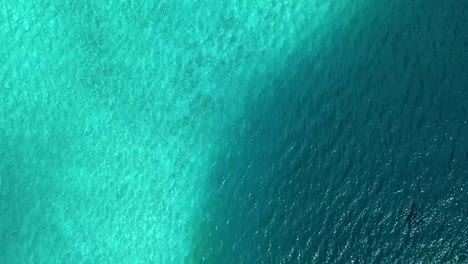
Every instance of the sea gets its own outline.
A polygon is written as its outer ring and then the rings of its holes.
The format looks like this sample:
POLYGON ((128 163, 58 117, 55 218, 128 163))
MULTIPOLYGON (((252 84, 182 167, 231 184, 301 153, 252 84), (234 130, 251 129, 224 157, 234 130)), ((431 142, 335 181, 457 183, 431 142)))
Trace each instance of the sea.
POLYGON ((0 9, 0 264, 108 263, 217 264, 356 263, 468 263, 468 0, 280 0, 36 0, 1 0, 0 9))

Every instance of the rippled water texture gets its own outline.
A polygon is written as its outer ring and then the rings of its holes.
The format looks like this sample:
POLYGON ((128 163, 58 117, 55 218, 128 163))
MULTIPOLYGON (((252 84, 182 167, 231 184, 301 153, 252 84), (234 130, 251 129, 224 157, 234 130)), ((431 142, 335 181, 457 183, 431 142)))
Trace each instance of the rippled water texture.
POLYGON ((0 190, 0 263, 389 263, 468 263, 468 38, 468 6, 466 1, 381 0, 212 1, 72 0, 6 1, 0 2, 0 190))
MULTIPOLYGON (((468 56, 467 5, 458 1, 435 2, 421 1, 380 1, 368 5, 346 25, 341 25, 323 41, 318 51, 314 45, 296 51, 303 60, 282 71, 268 84, 263 97, 248 106, 248 111, 232 128, 232 141, 220 155, 214 169, 211 182, 214 192, 206 207, 207 216, 200 228, 200 237, 194 255, 211 263, 468 263, 468 56)), ((313 41, 313 34, 304 46, 313 41)))

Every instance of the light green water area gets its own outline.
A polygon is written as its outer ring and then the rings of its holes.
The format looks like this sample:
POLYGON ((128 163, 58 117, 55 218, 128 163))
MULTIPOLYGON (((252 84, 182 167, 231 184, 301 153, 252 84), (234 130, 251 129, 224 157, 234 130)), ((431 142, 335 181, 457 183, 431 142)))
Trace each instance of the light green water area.
POLYGON ((227 132, 243 113, 246 104, 262 98, 275 73, 299 62, 301 58, 299 51, 306 44, 312 54, 333 44, 332 32, 338 26, 348 26, 346 20, 359 12, 360 1, 303 0, 291 1, 255 0, 188 1, 172 0, 152 1, 134 0, 84 1, 58 0, 21 1, 5 0, 0 3, 0 184, 0 263, 172 263, 197 262, 188 257, 193 244, 194 230, 207 192, 205 180, 216 160, 217 151, 228 146, 227 132))

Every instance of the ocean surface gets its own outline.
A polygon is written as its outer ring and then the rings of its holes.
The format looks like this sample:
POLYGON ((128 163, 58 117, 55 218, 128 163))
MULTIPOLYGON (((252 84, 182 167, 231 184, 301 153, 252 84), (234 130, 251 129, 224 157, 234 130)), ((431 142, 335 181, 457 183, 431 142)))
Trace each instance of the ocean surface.
POLYGON ((468 0, 429 1, 425 0, 306 0, 284 1, 262 0, 158 0, 60 0, 17 1, 3 0, 0 4, 0 264, 33 263, 214 263, 468 263, 468 0))

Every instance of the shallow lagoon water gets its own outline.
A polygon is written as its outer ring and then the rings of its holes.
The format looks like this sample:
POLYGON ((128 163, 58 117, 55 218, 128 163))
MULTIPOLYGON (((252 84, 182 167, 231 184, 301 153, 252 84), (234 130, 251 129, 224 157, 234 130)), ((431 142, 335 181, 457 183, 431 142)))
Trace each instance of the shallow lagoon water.
POLYGON ((5 2, 0 8, 0 54, 4 62, 0 69, 0 211, 0 263, 368 263, 467 262, 467 174, 467 58, 466 5, 461 1, 432 2, 382 1, 378 3, 363 1, 301 1, 277 3, 270 1, 175 2, 171 1, 71 1, 5 2))

